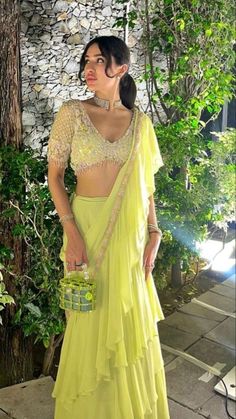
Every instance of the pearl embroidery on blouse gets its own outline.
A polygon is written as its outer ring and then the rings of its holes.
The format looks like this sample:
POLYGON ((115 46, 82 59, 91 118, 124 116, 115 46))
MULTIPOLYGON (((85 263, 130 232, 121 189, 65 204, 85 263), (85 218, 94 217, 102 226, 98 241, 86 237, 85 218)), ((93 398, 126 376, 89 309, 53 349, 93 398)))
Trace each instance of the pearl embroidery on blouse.
POLYGON ((62 167, 66 167, 70 157, 70 164, 76 175, 95 166, 101 165, 108 161, 120 166, 123 165, 128 158, 132 143, 132 137, 136 108, 134 108, 132 119, 130 125, 122 137, 112 142, 105 139, 103 137, 93 124, 80 100, 69 100, 62 105, 56 117, 52 127, 48 147, 48 161, 52 162, 62 167))

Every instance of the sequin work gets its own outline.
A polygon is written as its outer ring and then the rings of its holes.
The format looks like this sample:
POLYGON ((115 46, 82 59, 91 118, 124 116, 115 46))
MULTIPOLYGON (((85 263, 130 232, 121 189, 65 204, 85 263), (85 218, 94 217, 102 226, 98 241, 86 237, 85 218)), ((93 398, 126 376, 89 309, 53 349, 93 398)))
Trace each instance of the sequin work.
POLYGON ((136 109, 134 111, 130 125, 123 136, 113 142, 106 140, 95 127, 89 117, 81 101, 77 100, 69 100, 62 105, 57 114, 51 130, 48 146, 48 161, 52 162, 62 167, 66 167, 70 158, 70 164, 76 175, 83 171, 102 164, 107 161, 110 161, 117 165, 122 166, 128 158, 132 143, 132 135, 134 124, 134 116, 136 109))

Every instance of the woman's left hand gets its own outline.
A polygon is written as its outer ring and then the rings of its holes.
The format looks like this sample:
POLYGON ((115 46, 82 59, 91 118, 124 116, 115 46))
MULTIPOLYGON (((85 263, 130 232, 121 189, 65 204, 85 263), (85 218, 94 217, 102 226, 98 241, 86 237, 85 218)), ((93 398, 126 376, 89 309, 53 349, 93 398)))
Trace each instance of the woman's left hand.
POLYGON ((145 280, 147 280, 148 275, 151 273, 154 267, 156 257, 159 247, 161 239, 160 235, 158 234, 152 234, 151 233, 150 238, 145 247, 143 258, 143 267, 145 270, 145 280))

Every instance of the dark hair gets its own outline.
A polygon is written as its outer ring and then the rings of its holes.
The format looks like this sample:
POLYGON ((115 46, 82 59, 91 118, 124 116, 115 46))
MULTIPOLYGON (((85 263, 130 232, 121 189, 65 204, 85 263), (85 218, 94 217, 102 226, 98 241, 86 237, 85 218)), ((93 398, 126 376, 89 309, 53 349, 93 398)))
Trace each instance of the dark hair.
MULTIPOLYGON (((87 44, 81 58, 80 63, 79 78, 83 84, 84 82, 82 76, 85 66, 85 56, 90 46, 96 43, 98 46, 103 56, 106 58, 107 62, 105 72, 108 77, 112 78, 115 76, 109 76, 107 73, 108 68, 112 65, 112 57, 113 57, 117 65, 121 65, 125 64, 130 65, 130 52, 128 47, 125 42, 121 39, 117 37, 113 36, 100 36, 93 39, 87 44)), ((119 92, 121 100, 123 105, 129 109, 133 109, 137 91, 135 83, 132 77, 126 72, 122 77, 120 81, 119 88, 119 92)))

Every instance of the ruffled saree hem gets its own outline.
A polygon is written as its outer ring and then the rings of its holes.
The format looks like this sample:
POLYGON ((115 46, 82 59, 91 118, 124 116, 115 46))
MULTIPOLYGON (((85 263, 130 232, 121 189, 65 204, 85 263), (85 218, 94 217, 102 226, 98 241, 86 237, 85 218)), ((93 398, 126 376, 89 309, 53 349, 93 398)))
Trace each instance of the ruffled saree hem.
MULTIPOLYGON (((151 274, 145 282, 145 274, 142 264, 143 252, 148 239, 147 221, 150 191, 154 189, 153 174, 157 167, 161 165, 161 159, 156 158, 154 166, 150 166, 150 160, 154 145, 148 148, 150 131, 148 119, 136 111, 136 121, 134 133, 133 147, 127 163, 122 167, 109 198, 100 202, 91 198, 88 202, 74 195, 72 202, 72 209, 79 229, 85 241, 91 271, 94 275, 97 283, 97 303, 95 311, 87 313, 71 313, 67 326, 62 349, 59 369, 53 395, 58 400, 55 419, 82 419, 86 417, 100 419, 169 419, 164 376, 164 369, 156 322, 164 318, 151 274), (98 405, 104 400, 105 409, 98 405), (161 405, 165 407, 161 415, 161 405), (64 404, 64 417, 61 412, 64 404), (65 410, 71 413, 66 416, 65 410)), ((66 245, 66 236, 61 253, 63 261, 66 245)))

